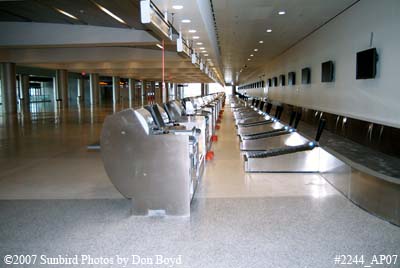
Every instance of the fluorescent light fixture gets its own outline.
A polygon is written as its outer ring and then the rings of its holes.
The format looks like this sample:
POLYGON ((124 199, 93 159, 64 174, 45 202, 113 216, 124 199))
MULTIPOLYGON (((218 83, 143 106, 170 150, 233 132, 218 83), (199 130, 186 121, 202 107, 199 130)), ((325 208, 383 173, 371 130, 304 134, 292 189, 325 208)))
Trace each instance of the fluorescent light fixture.
POLYGON ((259 49, 254 49, 255 52, 259 51, 257 50, 259 49))
POLYGON ((161 49, 163 49, 163 46, 159 44, 157 44, 155 45, 161 49))
POLYGON ((201 51, 201 53, 208 53, 206 52, 208 51, 205 50, 201 51))
POLYGON ((80 20, 78 18, 67 12, 57 8, 55 8, 58 12, 66 16, 76 20, 80 20))
POLYGON ((262 44, 265 42, 261 40, 260 39, 259 43, 262 44))
POLYGON ((272 31, 272 29, 267 29, 266 31, 267 33, 271 33, 272 31))
POLYGON ((250 57, 249 59, 248 57, 248 61, 251 61, 250 57))
POLYGON ((203 45, 203 43, 202 42, 198 42, 195 44, 199 45, 203 45))
POLYGON ((205 57, 208 57, 210 55, 208 54, 204 54, 205 57))
POLYGON ((188 19, 184 19, 180 21, 183 23, 189 23, 192 21, 188 19))
POLYGON ((250 57, 253 57, 254 55, 255 54, 251 54, 250 57))
POLYGON ((202 50, 206 49, 203 47, 198 48, 201 50, 202 50))
POLYGON ((279 11, 278 14, 281 15, 285 15, 287 13, 283 10, 281 11, 279 11))
POLYGON ((95 2, 94 2, 98 7, 99 8, 104 12, 113 18, 121 23, 126 24, 126 22, 120 18, 104 7, 99 4, 95 2))
POLYGON ((183 8, 183 6, 181 5, 173 5, 172 8, 176 10, 184 9, 183 8))
POLYGON ((191 38, 195 39, 199 39, 201 37, 197 36, 194 36, 191 38))
POLYGON ((187 32, 191 33, 196 33, 197 31, 193 29, 192 29, 187 32))

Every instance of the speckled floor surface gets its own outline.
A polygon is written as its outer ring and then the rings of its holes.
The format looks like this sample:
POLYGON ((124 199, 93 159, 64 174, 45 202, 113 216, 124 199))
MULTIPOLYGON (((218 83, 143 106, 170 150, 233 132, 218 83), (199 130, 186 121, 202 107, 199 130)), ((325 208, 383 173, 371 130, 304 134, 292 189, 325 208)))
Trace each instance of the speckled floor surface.
MULTIPOLYGON (((363 254, 366 261, 370 261, 374 254, 400 254, 400 228, 390 224, 356 207, 316 174, 245 174, 230 110, 226 107, 221 128, 218 133, 218 142, 213 145, 215 159, 208 163, 201 186, 192 207, 190 218, 158 218, 130 217, 130 203, 123 199, 109 182, 101 166, 100 158, 94 153, 84 151, 84 142, 97 133, 101 124, 91 124, 84 126, 74 123, 67 129, 74 139, 68 139, 65 133, 60 137, 69 145, 67 149, 56 139, 60 133, 53 129, 41 131, 54 141, 51 147, 44 147, 40 157, 35 157, 36 145, 32 145, 31 150, 25 149, 30 165, 19 168, 19 163, 24 161, 17 152, 11 161, 16 167, 0 174, 0 267, 23 267, 19 266, 4 266, 3 257, 8 254, 44 254, 48 257, 86 255, 96 258, 108 258, 117 261, 116 255, 130 259, 128 267, 170 267, 166 265, 133 265, 131 255, 136 255, 156 261, 155 254, 170 258, 181 256, 182 263, 173 267, 362 267, 358 265, 334 265, 334 259, 337 254, 363 254), (91 127, 92 132, 79 136, 91 127)), ((79 265, 74 267, 124 267, 114 263, 114 265, 79 265)), ((28 267, 65 267, 69 266, 32 265, 28 267)), ((372 267, 400 267, 398 263, 390 266, 377 265, 372 267)), ((3 153, 3 161, 8 162, 3 153)))

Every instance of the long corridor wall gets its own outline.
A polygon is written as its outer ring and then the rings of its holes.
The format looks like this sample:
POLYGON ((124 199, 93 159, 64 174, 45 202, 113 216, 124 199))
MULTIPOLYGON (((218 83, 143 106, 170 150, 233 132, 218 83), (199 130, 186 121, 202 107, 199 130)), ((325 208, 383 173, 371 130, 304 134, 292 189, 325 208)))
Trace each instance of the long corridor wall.
POLYGON ((400 35, 400 0, 386 0, 382 1, 370 0, 362 0, 332 20, 324 26, 270 62, 251 79, 255 79, 262 74, 266 74, 266 79, 283 74, 287 76, 288 72, 296 71, 296 86, 271 87, 252 94, 257 96, 266 95, 267 90, 270 99, 307 108, 329 112, 372 122, 379 123, 396 127, 400 127, 400 35), (370 48, 371 36, 372 34, 372 47, 376 47, 379 55, 376 79, 356 80, 356 52, 370 48), (321 83, 321 63, 332 59, 335 65, 334 83, 321 83), (311 84, 305 85, 301 84, 301 69, 305 67, 311 67, 311 84))

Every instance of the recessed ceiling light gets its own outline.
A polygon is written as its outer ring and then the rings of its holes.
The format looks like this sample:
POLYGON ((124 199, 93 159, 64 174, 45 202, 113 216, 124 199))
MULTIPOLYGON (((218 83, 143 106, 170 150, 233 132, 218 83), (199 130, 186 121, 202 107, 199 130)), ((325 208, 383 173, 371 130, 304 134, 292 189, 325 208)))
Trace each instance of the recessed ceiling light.
POLYGON ((94 2, 98 7, 99 8, 104 12, 115 19, 116 20, 120 22, 121 23, 126 24, 126 22, 120 18, 104 7, 99 4, 95 2, 94 2))
POLYGON ((199 45, 203 45, 203 43, 202 42, 198 42, 195 44, 199 45))
POLYGON ((191 33, 196 33, 197 31, 193 29, 192 29, 187 32, 191 33))
POLYGON ((262 44, 265 42, 261 40, 260 39, 259 43, 262 44))
POLYGON ((250 57, 249 59, 248 57, 248 61, 251 61, 250 57))
POLYGON ((259 51, 257 50, 259 49, 254 49, 255 52, 259 51))
POLYGON ((191 38, 195 39, 199 39, 201 37, 197 36, 194 36, 191 38))
POLYGON ((58 12, 64 15, 73 19, 78 20, 78 18, 67 12, 57 8, 55 8, 58 12))
POLYGON ((179 10, 183 8, 183 6, 181 5, 173 5, 172 8, 176 10, 179 10))
POLYGON ((266 32, 271 33, 272 31, 272 29, 267 29, 266 32))
POLYGON ((201 50, 202 50, 206 49, 203 47, 198 48, 201 50))
POLYGON ((192 21, 188 19, 184 19, 180 22, 185 23, 189 23, 192 21))
POLYGON ((254 55, 255 54, 251 54, 250 57, 253 57, 254 55))
POLYGON ((204 54, 205 57, 208 57, 210 55, 208 54, 204 54))
POLYGON ((206 52, 208 51, 204 50, 200 53, 208 53, 206 52))
POLYGON ((282 10, 283 11, 279 11, 278 14, 281 15, 285 15, 286 13, 286 12, 282 10))

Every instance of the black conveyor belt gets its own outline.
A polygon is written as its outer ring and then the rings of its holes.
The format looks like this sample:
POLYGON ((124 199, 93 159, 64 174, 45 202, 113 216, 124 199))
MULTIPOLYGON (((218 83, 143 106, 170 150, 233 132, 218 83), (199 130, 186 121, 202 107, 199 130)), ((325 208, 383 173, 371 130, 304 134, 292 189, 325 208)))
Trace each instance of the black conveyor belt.
POLYGON ((299 152, 301 151, 305 151, 313 149, 315 147, 315 143, 313 141, 311 144, 309 143, 301 145, 296 146, 279 148, 273 149, 266 151, 251 152, 247 153, 247 158, 264 158, 281 155, 299 152))

